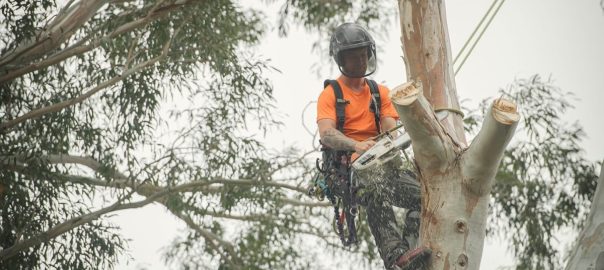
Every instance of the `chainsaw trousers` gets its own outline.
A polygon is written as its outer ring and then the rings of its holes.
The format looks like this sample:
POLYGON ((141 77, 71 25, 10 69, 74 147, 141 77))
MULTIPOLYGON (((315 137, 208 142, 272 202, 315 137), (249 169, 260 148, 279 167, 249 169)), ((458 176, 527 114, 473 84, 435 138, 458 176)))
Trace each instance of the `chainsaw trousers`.
POLYGON ((415 175, 411 171, 400 169, 401 162, 389 162, 378 168, 368 169, 361 172, 353 172, 353 181, 357 181, 359 185, 357 196, 361 205, 365 207, 367 215, 367 221, 379 252, 386 268, 391 270, 394 263, 403 253, 416 246, 419 235, 420 212, 421 208, 420 187, 415 175), (397 221, 393 206, 406 209, 403 228, 397 221))

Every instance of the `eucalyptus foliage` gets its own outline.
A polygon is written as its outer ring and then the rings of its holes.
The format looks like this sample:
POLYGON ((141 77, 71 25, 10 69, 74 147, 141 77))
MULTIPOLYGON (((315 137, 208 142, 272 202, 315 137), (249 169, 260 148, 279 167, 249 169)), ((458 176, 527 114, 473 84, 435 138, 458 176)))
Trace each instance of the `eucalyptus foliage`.
MULTIPOLYGON (((166 251, 166 262, 175 268, 266 269, 315 268, 323 263, 312 258, 319 255, 305 248, 304 241, 318 238, 325 250, 342 250, 331 227, 331 212, 326 203, 307 200, 305 187, 313 169, 298 150, 268 151, 261 142, 262 136, 280 126, 279 118, 275 116, 272 84, 263 75, 274 70, 269 60, 256 57, 253 49, 270 25, 262 12, 236 1, 184 1, 160 0, 104 1, 45 1, 9 1, 0 5, 3 19, 0 40, 0 226, 0 269, 110 269, 127 249, 125 238, 106 218, 112 212, 159 203, 190 228, 166 251)), ((300 24, 309 29, 326 25, 332 27, 354 16, 367 23, 376 19, 381 7, 378 1, 334 1, 326 7, 315 1, 283 1, 278 26, 284 36, 289 25, 300 24)), ((366 242, 357 248, 365 257, 356 259, 368 265, 377 258, 367 228, 358 233, 366 242)))

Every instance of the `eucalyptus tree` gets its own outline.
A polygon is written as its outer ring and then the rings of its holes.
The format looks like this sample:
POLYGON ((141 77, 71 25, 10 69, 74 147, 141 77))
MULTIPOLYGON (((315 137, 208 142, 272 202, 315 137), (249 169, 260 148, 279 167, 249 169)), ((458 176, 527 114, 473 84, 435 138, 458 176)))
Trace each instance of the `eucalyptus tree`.
MULTIPOLYGON (((419 244, 429 246, 433 251, 429 269, 479 269, 480 265, 491 196, 497 173, 502 177, 521 182, 529 180, 527 176, 550 177, 548 184, 555 184, 560 177, 576 176, 585 177, 580 183, 595 186, 595 174, 590 166, 580 168, 577 160, 564 160, 565 155, 578 151, 573 143, 579 134, 555 129, 555 121, 558 117, 556 109, 565 108, 566 104, 556 107, 551 104, 564 101, 538 98, 544 89, 538 85, 519 95, 532 95, 541 105, 534 112, 539 116, 525 115, 530 129, 529 136, 543 136, 553 141, 547 142, 546 152, 526 151, 527 145, 521 145, 507 156, 502 171, 499 167, 521 116, 513 99, 507 96, 496 99, 485 110, 481 129, 471 143, 467 142, 453 73, 445 11, 444 1, 417 1, 399 0, 401 38, 409 82, 394 88, 390 95, 397 111, 412 140, 416 167, 422 187, 422 220, 419 244), (440 121, 436 120, 434 111, 449 111, 449 117, 440 121), (565 166, 575 167, 574 171, 565 166)), ((552 268, 556 265, 551 245, 551 231, 543 230, 573 222, 568 220, 576 217, 574 212, 570 217, 564 206, 576 211, 575 201, 585 202, 587 196, 593 195, 593 190, 573 189, 573 199, 566 191, 558 192, 539 183, 543 180, 538 178, 524 185, 517 185, 506 192, 499 192, 494 195, 507 198, 520 194, 524 198, 535 196, 522 209, 509 204, 519 200, 502 201, 503 209, 516 228, 526 228, 528 236, 513 237, 515 247, 522 251, 533 250, 527 254, 517 253, 520 260, 518 267, 522 269, 552 268), (540 207, 539 202, 557 200, 555 210, 551 216, 541 216, 540 212, 548 212, 540 207), (533 256, 545 258, 544 262, 530 260, 533 256)))

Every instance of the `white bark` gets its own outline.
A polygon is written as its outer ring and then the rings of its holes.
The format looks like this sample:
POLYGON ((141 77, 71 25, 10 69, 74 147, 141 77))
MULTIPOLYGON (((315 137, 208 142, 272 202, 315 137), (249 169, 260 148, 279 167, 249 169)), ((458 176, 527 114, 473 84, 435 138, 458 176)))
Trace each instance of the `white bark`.
POLYGON ((419 90, 410 82, 393 89, 391 96, 392 101, 413 142, 415 156, 422 185, 422 225, 420 242, 433 250, 432 269, 479 269, 485 233, 490 189, 505 148, 511 137, 519 119, 515 105, 507 100, 496 100, 485 120, 481 131, 467 151, 462 152, 447 134, 444 128, 436 119, 428 103, 419 90))
POLYGON ((391 97, 394 105, 412 141, 419 178, 422 185, 422 213, 420 235, 420 245, 427 246, 433 250, 429 269, 467 269, 476 270, 480 268, 488 210, 489 195, 494 178, 505 148, 512 136, 519 117, 512 102, 501 100, 496 101, 486 117, 479 134, 468 149, 465 137, 453 76, 443 1, 423 1, 399 0, 403 49, 406 59, 408 79, 417 83, 407 83, 392 90, 391 97), (451 112, 449 117, 439 122, 434 115, 434 110, 447 110, 451 112))
POLYGON ((604 269, 604 209, 604 182, 604 166, 600 170, 600 175, 591 208, 590 213, 583 230, 579 236, 576 246, 574 249, 566 268, 568 270, 597 270, 604 269))

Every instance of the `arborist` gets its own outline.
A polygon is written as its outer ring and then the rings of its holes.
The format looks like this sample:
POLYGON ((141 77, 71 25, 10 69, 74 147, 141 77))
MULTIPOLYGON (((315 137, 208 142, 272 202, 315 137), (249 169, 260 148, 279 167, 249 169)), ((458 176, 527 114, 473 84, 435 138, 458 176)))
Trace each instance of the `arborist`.
POLYGON ((335 216, 338 233, 345 246, 357 242, 354 218, 358 213, 357 206, 363 206, 367 214, 367 221, 386 269, 420 269, 430 257, 431 251, 428 247, 415 247, 418 236, 420 216, 420 188, 414 174, 401 168, 402 160, 399 156, 378 169, 367 171, 355 171, 350 167, 354 159, 375 145, 374 139, 380 132, 389 130, 395 127, 398 116, 388 96, 389 89, 365 77, 374 73, 377 65, 375 42, 369 33, 356 23, 344 23, 336 28, 330 40, 330 54, 338 65, 341 75, 335 80, 326 80, 318 101, 317 112, 317 123, 323 148, 323 162, 317 165, 323 173, 323 180, 317 188, 326 194, 335 207, 335 216), (396 221, 392 205, 407 209, 403 233, 396 221), (349 235, 345 235, 344 222, 349 235))

